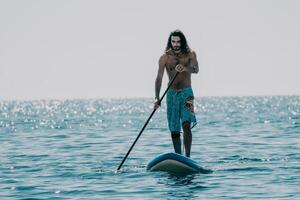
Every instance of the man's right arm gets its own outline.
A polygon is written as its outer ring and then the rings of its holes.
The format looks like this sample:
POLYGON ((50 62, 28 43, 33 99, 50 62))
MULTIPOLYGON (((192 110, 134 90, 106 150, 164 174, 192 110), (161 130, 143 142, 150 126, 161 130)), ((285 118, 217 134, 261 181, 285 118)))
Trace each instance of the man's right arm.
POLYGON ((159 97, 161 86, 163 76, 166 63, 166 56, 165 54, 161 56, 159 60, 159 66, 157 75, 155 83, 155 97, 157 100, 158 102, 159 98, 159 97))

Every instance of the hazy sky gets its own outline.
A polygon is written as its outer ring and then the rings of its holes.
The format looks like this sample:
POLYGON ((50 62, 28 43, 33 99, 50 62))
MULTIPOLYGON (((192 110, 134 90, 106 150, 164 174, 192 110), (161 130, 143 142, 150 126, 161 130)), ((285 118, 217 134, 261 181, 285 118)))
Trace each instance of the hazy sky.
MULTIPOLYGON (((0 0, 0 99, 83 98, 126 97, 154 97, 154 83, 158 67, 158 60, 164 51, 169 33, 178 28, 184 32, 191 48, 196 51, 200 67, 199 73, 191 77, 195 96, 250 95, 300 95, 300 0, 178 0, 131 0, 81 1, 75 0, 63 1, 59 0, 31 1, 0 0)), ((167 81, 165 77, 161 92, 165 90, 167 81)))

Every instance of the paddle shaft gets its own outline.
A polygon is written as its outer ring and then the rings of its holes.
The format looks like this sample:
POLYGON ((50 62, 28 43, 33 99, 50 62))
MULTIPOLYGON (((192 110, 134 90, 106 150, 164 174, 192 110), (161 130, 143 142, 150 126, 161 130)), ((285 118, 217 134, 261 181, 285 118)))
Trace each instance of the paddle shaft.
MULTIPOLYGON (((140 132, 131 146, 129 150, 123 159, 118 168, 117 170, 118 172, 121 168, 126 159, 135 145, 137 141, 143 132, 147 125, 157 109, 155 107, 154 109, 144 125, 140 132)), ((158 103, 160 104, 167 92, 173 83, 177 76, 178 76, 179 72, 177 72, 169 84, 167 88, 162 96, 159 100, 158 103)))

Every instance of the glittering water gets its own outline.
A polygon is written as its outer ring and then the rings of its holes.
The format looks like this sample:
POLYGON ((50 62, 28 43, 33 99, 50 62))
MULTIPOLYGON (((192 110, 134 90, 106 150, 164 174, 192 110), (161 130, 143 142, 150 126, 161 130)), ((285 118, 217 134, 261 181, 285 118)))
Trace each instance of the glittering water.
POLYGON ((196 102, 198 124, 193 130, 192 158, 213 173, 191 175, 184 177, 176 177, 163 172, 146 172, 146 165, 152 158, 161 153, 173 151, 170 136, 167 130, 165 105, 156 113, 126 161, 120 173, 115 173, 116 169, 148 117, 152 110, 152 101, 148 99, 81 100, 17 101, 0 101, 0 199, 20 199, 25 198, 48 199, 234 199, 300 199, 300 96, 287 96, 285 97, 228 97, 198 98, 196 102))

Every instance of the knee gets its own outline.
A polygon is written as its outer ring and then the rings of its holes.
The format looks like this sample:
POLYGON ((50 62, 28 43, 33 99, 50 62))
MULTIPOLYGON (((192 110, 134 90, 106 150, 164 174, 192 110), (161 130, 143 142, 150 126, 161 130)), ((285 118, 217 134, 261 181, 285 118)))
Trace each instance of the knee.
POLYGON ((182 127, 184 131, 189 131, 190 129, 190 124, 192 124, 188 121, 184 121, 182 124, 182 127))
POLYGON ((180 132, 171 132, 171 136, 173 139, 178 138, 180 138, 180 132))

